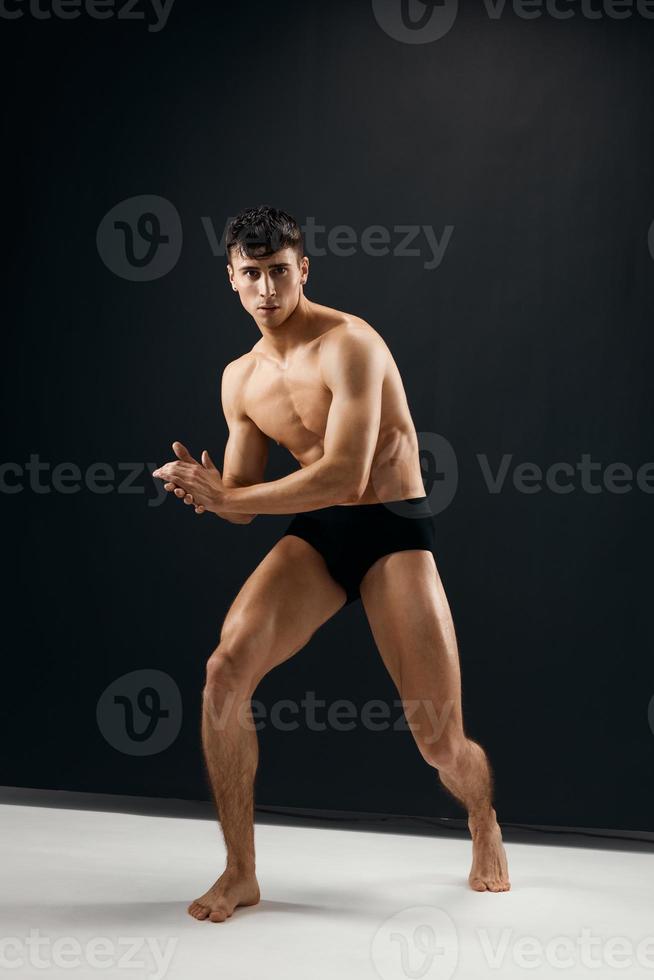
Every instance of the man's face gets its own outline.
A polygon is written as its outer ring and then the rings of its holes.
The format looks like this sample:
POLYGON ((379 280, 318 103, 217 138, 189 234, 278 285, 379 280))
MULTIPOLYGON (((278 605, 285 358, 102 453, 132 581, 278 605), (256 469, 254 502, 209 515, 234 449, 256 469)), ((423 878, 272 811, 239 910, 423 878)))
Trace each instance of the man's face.
POLYGON ((297 306, 301 286, 306 280, 308 273, 308 259, 305 255, 299 262, 296 250, 288 247, 260 259, 244 256, 234 248, 231 252, 231 263, 227 266, 231 285, 238 293, 242 304, 259 325, 274 327, 284 322, 297 306))

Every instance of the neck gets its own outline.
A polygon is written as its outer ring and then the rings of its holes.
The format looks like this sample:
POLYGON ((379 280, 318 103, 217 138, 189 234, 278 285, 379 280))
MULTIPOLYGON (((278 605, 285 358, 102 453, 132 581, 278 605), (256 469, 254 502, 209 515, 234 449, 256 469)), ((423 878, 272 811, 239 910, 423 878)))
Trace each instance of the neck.
POLYGON ((286 320, 278 326, 272 329, 258 323, 263 342, 261 346, 264 350, 268 350, 283 359, 303 343, 312 338, 315 318, 313 310, 314 305, 306 297, 301 289, 296 307, 286 320))

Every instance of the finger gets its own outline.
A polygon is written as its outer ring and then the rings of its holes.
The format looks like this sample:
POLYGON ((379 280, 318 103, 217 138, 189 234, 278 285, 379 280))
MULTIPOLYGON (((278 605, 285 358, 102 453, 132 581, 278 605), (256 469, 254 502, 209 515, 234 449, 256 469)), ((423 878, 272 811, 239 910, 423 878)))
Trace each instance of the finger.
POLYGON ((179 498, 183 498, 187 492, 187 491, 180 487, 176 487, 174 491, 175 495, 179 498))
POLYGON ((168 482, 180 482, 180 478, 187 477, 191 473, 194 466, 196 467, 200 464, 176 460, 164 464, 152 473, 157 477, 168 482))
POLYGON ((195 513, 197 514, 201 514, 205 512, 205 507, 202 505, 197 505, 195 508, 195 513))
POLYGON ((179 441, 175 441, 172 445, 173 450, 179 459, 188 462, 197 462, 192 456, 187 448, 179 441))
POLYGON ((170 471, 170 466, 173 464, 166 463, 154 470, 152 474, 156 478, 167 481, 170 481, 172 475, 170 471))
POLYGON ((184 504, 186 505, 190 505, 194 503, 192 495, 188 492, 184 498, 184 504))
POLYGON ((164 484, 164 489, 165 489, 170 492, 176 488, 176 484, 172 483, 173 482, 169 482, 164 484))
POLYGON ((202 464, 206 469, 216 471, 220 477, 220 473, 214 463, 209 454, 207 450, 203 450, 201 457, 202 464))

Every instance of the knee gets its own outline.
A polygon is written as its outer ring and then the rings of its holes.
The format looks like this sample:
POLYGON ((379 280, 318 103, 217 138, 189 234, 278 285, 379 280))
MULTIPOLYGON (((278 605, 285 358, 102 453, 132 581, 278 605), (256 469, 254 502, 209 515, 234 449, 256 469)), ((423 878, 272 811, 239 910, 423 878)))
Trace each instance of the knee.
POLYGON ((443 732, 438 738, 433 741, 424 742, 419 746, 422 756, 429 765, 436 769, 446 771, 456 769, 466 749, 466 740, 462 735, 455 733, 443 732))
POLYGON ((207 661, 205 683, 205 693, 210 693, 214 696, 222 692, 244 692, 248 690, 253 678, 253 658, 250 646, 245 639, 234 639, 226 642, 222 639, 207 661))

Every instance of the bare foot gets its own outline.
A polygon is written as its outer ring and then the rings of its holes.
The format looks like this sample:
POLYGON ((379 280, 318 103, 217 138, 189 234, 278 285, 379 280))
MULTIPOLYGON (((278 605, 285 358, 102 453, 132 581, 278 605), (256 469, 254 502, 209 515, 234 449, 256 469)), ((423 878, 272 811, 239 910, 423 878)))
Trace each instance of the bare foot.
POLYGON ((492 818, 484 822, 469 825, 473 840, 473 855, 472 868, 468 879, 471 889, 478 891, 485 891, 498 892, 510 890, 507 859, 502 840, 501 831, 493 813, 492 818))
POLYGON ((190 915, 199 920, 208 919, 213 922, 221 922, 232 915, 235 908, 239 906, 248 906, 257 904, 260 899, 260 892, 255 872, 242 872, 226 869, 213 886, 202 896, 190 904, 187 910, 190 915))

